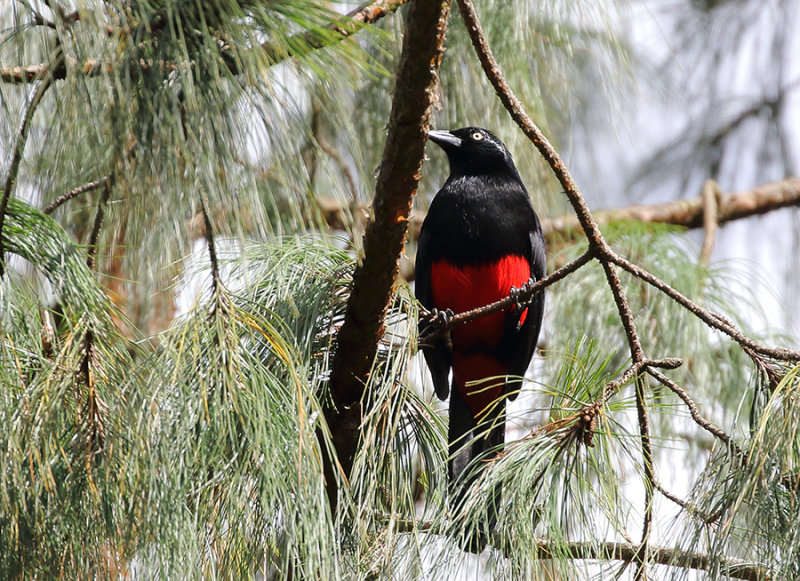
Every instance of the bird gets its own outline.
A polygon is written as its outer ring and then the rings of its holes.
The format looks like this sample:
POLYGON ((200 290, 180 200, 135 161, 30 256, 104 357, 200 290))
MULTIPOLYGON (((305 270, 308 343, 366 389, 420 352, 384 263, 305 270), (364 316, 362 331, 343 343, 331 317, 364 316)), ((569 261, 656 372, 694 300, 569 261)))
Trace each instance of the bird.
MULTIPOLYGON (((520 391, 522 378, 533 356, 541 328, 544 309, 544 291, 539 291, 522 304, 518 299, 523 289, 546 276, 545 244, 539 219, 507 146, 490 131, 476 126, 458 129, 429 131, 428 138, 446 152, 450 168, 449 178, 433 198, 418 237, 415 265, 415 294, 421 305, 442 319, 512 296, 516 303, 506 309, 453 327, 449 334, 436 334, 427 342, 423 339, 434 319, 421 317, 419 327, 421 346, 438 398, 449 399, 448 443, 449 447, 448 472, 451 489, 451 510, 458 514, 469 488, 485 467, 487 460, 505 444, 505 400, 513 400, 520 391)), ((486 518, 491 528, 495 524, 501 493, 497 488, 486 518)))

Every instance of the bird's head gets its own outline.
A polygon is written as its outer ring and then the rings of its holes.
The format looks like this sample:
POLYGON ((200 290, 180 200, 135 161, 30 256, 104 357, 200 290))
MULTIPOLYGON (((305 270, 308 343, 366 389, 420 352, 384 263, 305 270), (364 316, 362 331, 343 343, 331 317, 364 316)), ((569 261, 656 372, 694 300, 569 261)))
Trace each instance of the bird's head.
POLYGON ((443 149, 447 154, 452 176, 471 175, 477 175, 491 173, 501 173, 510 171, 518 179, 518 174, 510 153, 504 144, 488 130, 476 127, 466 127, 450 131, 444 130, 435 130, 428 133, 429 139, 443 149))

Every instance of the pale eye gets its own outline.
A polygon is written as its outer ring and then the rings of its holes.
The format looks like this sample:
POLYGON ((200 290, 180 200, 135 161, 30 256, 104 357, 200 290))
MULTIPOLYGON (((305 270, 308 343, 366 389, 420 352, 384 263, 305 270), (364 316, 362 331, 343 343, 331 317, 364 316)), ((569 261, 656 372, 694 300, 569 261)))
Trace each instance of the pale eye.
POLYGON ((475 141, 479 141, 483 139, 484 137, 482 133, 478 131, 474 132, 470 135, 471 139, 475 141))

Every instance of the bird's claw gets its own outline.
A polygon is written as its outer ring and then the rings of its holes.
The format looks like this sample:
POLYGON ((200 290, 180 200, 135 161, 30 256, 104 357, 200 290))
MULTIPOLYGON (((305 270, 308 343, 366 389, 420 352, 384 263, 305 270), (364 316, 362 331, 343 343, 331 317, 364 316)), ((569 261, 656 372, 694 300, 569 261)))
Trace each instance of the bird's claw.
POLYGON ((520 287, 511 287, 509 295, 513 301, 515 307, 518 312, 525 309, 530 301, 530 297, 523 303, 520 298, 529 292, 531 287, 534 285, 535 281, 533 278, 529 278, 529 280, 520 287))
POLYGON ((450 309, 440 310, 436 308, 432 308, 429 315, 430 325, 433 327, 435 335, 439 335, 445 346, 448 351, 452 351, 452 336, 451 331, 448 326, 450 321, 454 315, 454 312, 450 309))
POLYGON ((431 311, 431 317, 434 323, 438 325, 445 326, 449 324, 450 319, 454 316, 454 312, 450 309, 440 310, 434 307, 431 311))

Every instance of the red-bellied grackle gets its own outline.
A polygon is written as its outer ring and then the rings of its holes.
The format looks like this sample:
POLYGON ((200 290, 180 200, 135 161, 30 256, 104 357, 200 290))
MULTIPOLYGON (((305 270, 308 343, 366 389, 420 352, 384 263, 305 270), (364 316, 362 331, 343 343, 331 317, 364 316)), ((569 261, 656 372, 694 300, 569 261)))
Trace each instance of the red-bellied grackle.
MULTIPOLYGON (((431 203, 419 237, 415 269, 416 295, 423 306, 441 313, 460 313, 515 294, 528 282, 541 279, 545 273, 545 248, 539 221, 522 180, 505 145, 489 131, 474 126, 451 131, 430 131, 429 138, 447 153, 451 174, 431 203)), ((468 486, 475 480, 481 468, 473 460, 504 444, 506 398, 515 399, 536 346, 543 316, 544 294, 539 292, 526 302, 453 328, 450 336, 439 336, 421 347, 431 372, 436 393, 443 400, 450 394, 448 436, 450 456, 449 467, 454 511, 459 509, 468 486), (452 368, 452 388, 447 380, 452 368)), ((497 509, 489 507, 488 520, 493 527, 497 509)), ((499 504, 500 494, 497 489, 493 501, 499 504)))

